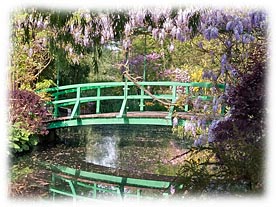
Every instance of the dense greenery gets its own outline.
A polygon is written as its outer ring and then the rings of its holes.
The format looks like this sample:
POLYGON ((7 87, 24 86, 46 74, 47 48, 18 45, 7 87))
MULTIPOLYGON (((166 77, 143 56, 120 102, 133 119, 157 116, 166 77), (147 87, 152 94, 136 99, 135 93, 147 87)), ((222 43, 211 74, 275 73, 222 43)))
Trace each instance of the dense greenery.
POLYGON ((231 115, 220 121, 214 120, 209 129, 209 137, 215 142, 196 148, 191 148, 188 154, 190 154, 190 160, 186 160, 180 173, 180 182, 186 183, 190 192, 208 192, 216 189, 220 189, 221 193, 229 191, 246 192, 262 192, 264 187, 263 184, 264 152, 265 136, 264 129, 265 122, 264 118, 265 110, 264 76, 266 72, 265 59, 265 50, 264 46, 259 45, 256 50, 249 59, 254 60, 248 66, 247 74, 243 75, 238 83, 227 92, 227 103, 231 108, 230 113, 231 115))
POLYGON ((47 120, 47 112, 46 108, 38 95, 33 92, 28 91, 24 90, 12 90, 10 96, 10 109, 9 107, 10 115, 10 134, 9 136, 10 146, 13 152, 21 152, 25 150, 29 150, 38 143, 38 135, 44 135, 48 133, 45 123, 43 121, 47 120))

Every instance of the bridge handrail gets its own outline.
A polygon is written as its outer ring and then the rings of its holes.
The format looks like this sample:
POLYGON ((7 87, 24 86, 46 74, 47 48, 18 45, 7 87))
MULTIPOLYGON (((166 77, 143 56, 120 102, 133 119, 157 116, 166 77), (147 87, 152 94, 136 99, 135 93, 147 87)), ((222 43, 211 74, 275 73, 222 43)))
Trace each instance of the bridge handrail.
MULTIPOLYGON (((144 111, 144 100, 149 99, 171 100, 168 106, 170 107, 169 112, 168 118, 170 118, 174 109, 174 105, 176 102, 178 96, 177 93, 177 87, 185 87, 185 93, 190 95, 190 87, 209 88, 213 87, 215 85, 210 82, 191 82, 187 83, 179 82, 164 81, 154 82, 138 82, 140 86, 164 86, 170 87, 171 94, 158 94, 153 96, 151 95, 145 94, 145 90, 140 87, 141 93, 137 95, 129 95, 128 92, 130 86, 136 86, 133 82, 124 81, 126 82, 107 82, 93 83, 77 84, 57 87, 51 88, 44 90, 44 92, 50 92, 54 98, 54 101, 50 102, 54 105, 54 117, 58 117, 58 107, 66 106, 71 105, 75 105, 71 114, 71 118, 73 118, 80 113, 80 104, 88 102, 96 101, 96 113, 100 113, 100 102, 104 100, 123 100, 120 111, 118 117, 122 117, 126 112, 126 104, 127 100, 132 99, 140 99, 140 111, 144 111), (116 87, 123 87, 123 95, 117 95, 113 96, 108 95, 104 96, 101 95, 101 89, 108 88, 113 88, 116 87), (82 97, 81 92, 87 90, 96 90, 96 96, 88 96, 82 97), (75 98, 68 98, 60 100, 59 96, 71 93, 76 93, 75 98)), ((217 84, 216 86, 221 89, 225 88, 225 84, 217 84)), ((210 98, 206 95, 201 98, 207 100, 210 98)), ((185 105, 184 111, 188 111, 188 105, 185 105)))
POLYGON ((152 179, 140 179, 136 178, 105 174, 85 171, 64 166, 59 165, 55 165, 47 163, 42 163, 43 166, 52 171, 52 177, 50 187, 50 191, 64 195, 75 197, 81 197, 77 192, 77 187, 80 186, 85 187, 89 189, 93 189, 93 197, 96 198, 97 191, 101 191, 114 192, 123 197, 129 193, 123 188, 128 187, 133 187, 137 188, 137 192, 136 196, 139 197, 141 196, 141 189, 148 189, 146 188, 164 190, 163 195, 167 195, 170 194, 169 188, 173 185, 178 188, 182 188, 184 186, 174 183, 174 177, 171 181, 167 181, 152 179), (70 191, 61 189, 58 187, 56 185, 57 180, 64 181, 69 185, 70 191), (114 185, 115 190, 109 190, 104 188, 97 184, 97 182, 114 185), (93 183, 95 185, 90 185, 93 183))
MULTIPOLYGON (((45 92, 50 92, 59 91, 78 88, 78 87, 86 89, 107 88, 123 86, 125 85, 125 82, 97 82, 99 83, 94 83, 76 84, 68 85, 56 87, 54 87, 43 90, 45 92)), ((138 82, 140 85, 145 86, 171 86, 190 87, 195 87, 210 88, 215 85, 214 84, 210 82, 181 82, 163 81, 160 81, 156 82, 138 82)), ((225 88, 225 84, 217 84, 217 85, 220 89, 224 89, 225 88)), ((129 86, 133 86, 136 85, 132 82, 127 82, 128 87, 129 86)))

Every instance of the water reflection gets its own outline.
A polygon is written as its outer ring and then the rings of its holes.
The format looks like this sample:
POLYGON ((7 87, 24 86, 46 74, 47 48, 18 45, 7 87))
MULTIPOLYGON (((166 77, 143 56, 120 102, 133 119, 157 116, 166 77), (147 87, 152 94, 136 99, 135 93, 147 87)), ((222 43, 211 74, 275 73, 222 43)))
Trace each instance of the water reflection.
POLYGON ((169 175, 175 175, 179 166, 178 165, 179 161, 169 162, 172 158, 186 150, 186 145, 185 140, 181 140, 171 133, 171 127, 157 126, 120 125, 100 125, 94 126, 73 127, 65 129, 58 129, 57 133, 61 139, 70 149, 66 150, 72 152, 69 159, 74 160, 83 160, 87 165, 91 164, 95 164, 113 168, 122 169, 130 171, 169 175))
POLYGON ((117 157, 117 150, 118 152, 117 146, 117 142, 118 138, 114 135, 112 136, 91 136, 87 138, 86 151, 86 155, 85 160, 86 162, 100 165, 110 167, 117 167, 116 163, 117 157))

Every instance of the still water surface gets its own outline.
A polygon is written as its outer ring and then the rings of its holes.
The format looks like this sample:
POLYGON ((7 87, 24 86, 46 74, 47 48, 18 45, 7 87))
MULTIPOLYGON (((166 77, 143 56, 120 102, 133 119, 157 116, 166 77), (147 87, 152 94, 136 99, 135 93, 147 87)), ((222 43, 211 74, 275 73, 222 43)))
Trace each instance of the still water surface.
POLYGON ((74 127, 57 129, 56 134, 58 137, 56 144, 42 145, 30 153, 13 160, 12 166, 20 165, 20 168, 30 168, 36 171, 43 169, 43 165, 39 164, 43 162, 75 168, 83 170, 118 175, 141 178, 147 178, 152 175, 165 176, 175 176, 178 170, 181 166, 181 160, 177 159, 171 160, 177 155, 181 154, 186 151, 187 145, 187 141, 180 139, 172 133, 171 127, 162 126, 120 125, 97 125, 91 126, 74 127))
POLYGON ((72 160, 86 168, 90 165, 98 165, 116 169, 120 169, 155 174, 170 175, 174 175, 180 166, 178 160, 170 161, 175 156, 184 152, 187 144, 184 140, 180 140, 176 135, 172 134, 171 127, 157 126, 125 125, 101 125, 99 126, 88 126, 58 129, 57 134, 59 138, 63 143, 59 155, 64 157, 63 164, 71 165, 70 164, 72 160))

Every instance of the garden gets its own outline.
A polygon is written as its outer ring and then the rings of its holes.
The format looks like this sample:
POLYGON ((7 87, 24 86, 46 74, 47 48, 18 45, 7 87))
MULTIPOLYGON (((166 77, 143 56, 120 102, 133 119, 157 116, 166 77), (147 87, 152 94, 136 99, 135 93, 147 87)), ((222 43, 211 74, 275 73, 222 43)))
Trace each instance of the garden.
MULTIPOLYGON (((192 197, 200 198, 225 196, 234 197, 259 196, 263 194, 266 187, 264 181, 265 167, 266 119, 266 89, 265 80, 268 69, 268 18, 265 11, 258 9, 228 9, 175 7, 171 8, 155 8, 86 10, 82 9, 70 10, 61 10, 30 8, 20 9, 13 12, 10 19, 11 29, 11 46, 9 76, 9 113, 8 117, 9 167, 9 196, 13 199, 23 198, 48 199, 52 196, 49 191, 51 172, 43 163, 57 164, 93 172, 147 179, 152 179, 157 175, 167 181, 172 177, 180 188, 169 188, 170 198, 185 199, 192 197), (142 107, 139 99, 128 100, 127 110, 131 112, 141 110, 165 113, 170 111, 172 126, 162 126, 148 125, 144 126, 128 125, 109 126, 99 125, 50 129, 47 121, 54 119, 53 97, 48 88, 58 88, 70 85, 92 83, 122 83, 131 82, 135 83, 129 88, 129 95, 150 95, 142 107), (161 82, 194 83, 209 83, 209 88, 176 86, 175 94, 176 100, 164 103, 159 94, 167 94, 172 88, 165 88, 157 84, 161 82), (189 110, 189 116, 183 123, 180 119, 181 114, 189 110), (142 87, 143 82, 151 82, 150 86, 142 87)), ((97 112, 93 101, 79 105, 82 114, 90 114, 119 112, 122 105, 118 100, 102 100, 97 112)), ((101 91, 104 96, 123 96, 123 89, 108 88, 101 91)), ((90 97, 98 96, 95 92, 83 91, 90 97)), ((69 92, 62 95, 68 99, 72 99, 69 92)), ((67 110, 74 111, 75 107, 63 107, 67 110)), ((61 93, 59 88, 56 93, 61 93)))

